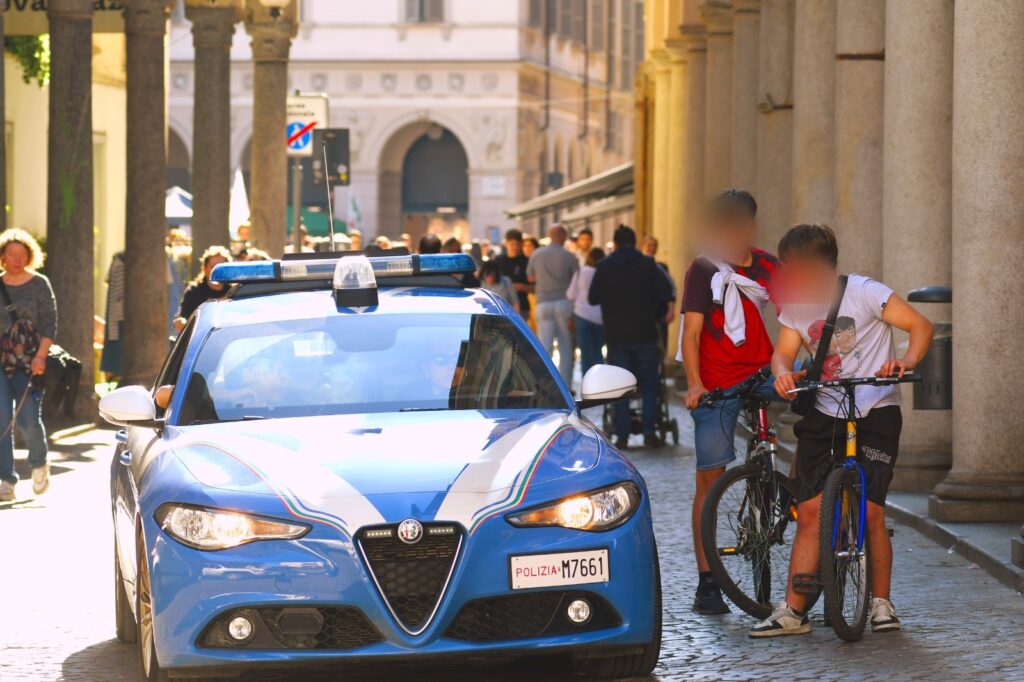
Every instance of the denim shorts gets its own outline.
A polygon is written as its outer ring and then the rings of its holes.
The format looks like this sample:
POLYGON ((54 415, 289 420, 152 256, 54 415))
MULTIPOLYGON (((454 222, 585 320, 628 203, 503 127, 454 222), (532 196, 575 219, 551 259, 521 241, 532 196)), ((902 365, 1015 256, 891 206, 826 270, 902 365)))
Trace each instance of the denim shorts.
MULTIPOLYGON (((734 441, 736 428, 743 401, 739 399, 718 402, 715 406, 698 408, 691 411, 695 426, 696 469, 700 471, 725 467, 736 458, 736 450, 734 441)), ((758 393, 770 398, 779 399, 774 390, 774 377, 770 377, 760 388, 758 393)), ((734 388, 729 386, 725 392, 734 388)))

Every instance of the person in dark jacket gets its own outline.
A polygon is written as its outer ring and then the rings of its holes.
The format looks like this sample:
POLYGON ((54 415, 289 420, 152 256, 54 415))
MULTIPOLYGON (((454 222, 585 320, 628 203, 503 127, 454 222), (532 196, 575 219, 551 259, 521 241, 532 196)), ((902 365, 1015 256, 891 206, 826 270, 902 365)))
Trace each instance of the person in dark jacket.
MULTIPOLYGON (((620 224, 613 237, 615 251, 597 265, 588 296, 590 304, 601 306, 608 363, 630 370, 637 378, 642 399, 642 424, 645 446, 658 447, 665 443, 655 434, 656 407, 659 382, 658 318, 671 298, 671 291, 667 280, 654 260, 636 249, 636 233, 630 228, 620 224)), ((628 401, 621 401, 615 404, 616 446, 621 449, 628 447, 630 424, 628 401)))

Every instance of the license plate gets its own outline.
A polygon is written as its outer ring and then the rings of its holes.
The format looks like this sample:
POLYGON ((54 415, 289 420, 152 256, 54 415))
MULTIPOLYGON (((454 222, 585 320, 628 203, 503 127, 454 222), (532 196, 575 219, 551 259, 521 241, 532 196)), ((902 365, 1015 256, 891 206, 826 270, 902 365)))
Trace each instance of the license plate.
POLYGON ((608 549, 537 555, 511 556, 510 569, 512 589, 521 589, 542 587, 601 583, 609 581, 608 549))

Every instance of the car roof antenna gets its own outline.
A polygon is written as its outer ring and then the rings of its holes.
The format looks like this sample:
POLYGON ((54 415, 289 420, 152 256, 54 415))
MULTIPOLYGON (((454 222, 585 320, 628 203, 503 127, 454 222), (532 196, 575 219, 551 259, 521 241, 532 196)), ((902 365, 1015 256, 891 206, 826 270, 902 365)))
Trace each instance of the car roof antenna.
POLYGON ((322 141, 322 150, 324 166, 324 182, 327 194, 327 203, 329 218, 330 252, 336 251, 337 245, 335 237, 332 202, 332 187, 330 181, 330 173, 328 163, 327 142, 325 138, 322 141))

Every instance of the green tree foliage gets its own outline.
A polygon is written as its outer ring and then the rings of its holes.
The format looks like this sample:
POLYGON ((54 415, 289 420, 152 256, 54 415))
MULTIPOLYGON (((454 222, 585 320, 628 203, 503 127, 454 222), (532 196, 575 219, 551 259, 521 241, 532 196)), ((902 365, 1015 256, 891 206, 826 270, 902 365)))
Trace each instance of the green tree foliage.
POLYGON ((50 76, 50 46, 49 35, 41 35, 7 36, 4 39, 4 49, 16 59, 22 67, 22 76, 25 84, 35 80, 40 87, 44 87, 48 84, 50 76))

